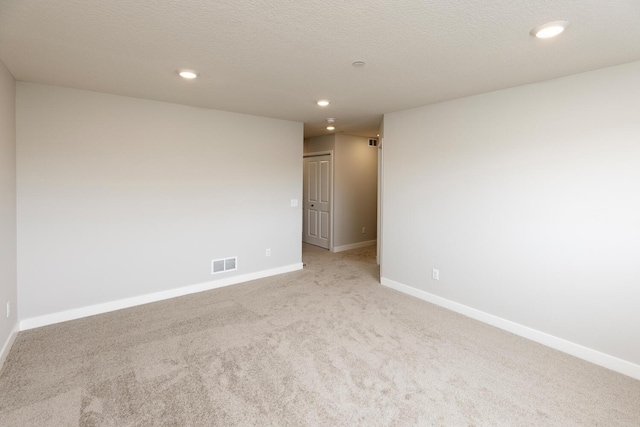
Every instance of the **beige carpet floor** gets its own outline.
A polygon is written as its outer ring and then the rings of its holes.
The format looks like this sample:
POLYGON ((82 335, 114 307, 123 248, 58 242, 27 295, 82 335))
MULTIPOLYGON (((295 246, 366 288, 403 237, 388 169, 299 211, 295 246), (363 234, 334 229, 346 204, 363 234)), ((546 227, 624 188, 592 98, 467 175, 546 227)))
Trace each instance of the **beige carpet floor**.
POLYGON ((310 426, 573 426, 577 425, 640 426, 640 382, 378 285, 374 247, 335 254, 305 245, 303 257, 307 267, 302 271, 23 332, 18 336, 0 376, 0 426, 310 426))

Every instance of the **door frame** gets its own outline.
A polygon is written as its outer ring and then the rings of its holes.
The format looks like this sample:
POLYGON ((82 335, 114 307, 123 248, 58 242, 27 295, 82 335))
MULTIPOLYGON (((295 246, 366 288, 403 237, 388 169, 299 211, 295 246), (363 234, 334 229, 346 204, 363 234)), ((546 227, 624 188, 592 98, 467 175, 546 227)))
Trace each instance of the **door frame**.
POLYGON ((378 139, 378 164, 377 187, 377 246, 376 261, 380 268, 380 277, 382 277, 383 231, 383 223, 384 179, 384 139, 381 135, 378 139))
MULTIPOLYGON (((334 163, 334 150, 328 150, 326 151, 320 151, 305 153, 303 153, 303 159, 309 157, 315 157, 329 155, 330 169, 331 167, 330 178, 329 219, 330 223, 329 230, 329 251, 334 252, 334 187, 334 176, 335 172, 334 163)), ((303 190, 302 215, 305 215, 304 208, 306 190, 304 187, 303 190)), ((305 231, 303 227, 301 239, 303 238, 305 231)))

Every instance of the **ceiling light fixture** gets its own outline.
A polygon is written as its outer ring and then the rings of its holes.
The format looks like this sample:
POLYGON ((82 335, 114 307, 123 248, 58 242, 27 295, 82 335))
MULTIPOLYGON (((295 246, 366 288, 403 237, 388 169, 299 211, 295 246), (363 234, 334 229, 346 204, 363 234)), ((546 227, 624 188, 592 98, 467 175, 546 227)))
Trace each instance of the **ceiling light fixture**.
POLYGON ((333 126, 327 126, 326 129, 330 131, 336 130, 335 129, 335 127, 333 126))
POLYGON ((352 63, 353 67, 359 68, 362 67, 363 67, 367 64, 363 61, 356 61, 352 63))
POLYGON ((319 100, 318 102, 317 100, 317 105, 323 107, 325 107, 329 105, 331 103, 327 100, 319 100))
POLYGON ((563 32, 570 24, 568 21, 554 21, 538 26, 531 30, 530 34, 535 37, 543 39, 551 38, 556 36, 563 32))
POLYGON ((327 123, 332 124, 330 123, 335 123, 336 119, 334 118, 327 118, 327 123))
POLYGON ((195 79, 198 75, 196 71, 190 70, 182 69, 184 70, 179 70, 178 73, 180 76, 186 79, 195 79))

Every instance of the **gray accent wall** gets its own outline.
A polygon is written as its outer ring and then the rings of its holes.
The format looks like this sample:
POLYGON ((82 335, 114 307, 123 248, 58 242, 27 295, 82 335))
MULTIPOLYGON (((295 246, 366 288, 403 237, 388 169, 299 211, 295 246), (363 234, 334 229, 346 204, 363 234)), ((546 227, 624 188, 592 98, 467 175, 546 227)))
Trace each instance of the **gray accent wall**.
POLYGON ((17 83, 18 174, 18 257, 20 320, 216 280, 290 266, 301 263, 301 219, 298 208, 291 208, 291 199, 302 198, 302 123, 293 122, 38 84, 17 83), (238 256, 238 270, 211 276, 211 260, 238 256), (271 248, 271 257, 265 257, 265 248, 271 248))
POLYGON ((16 324, 17 303, 16 242, 16 138, 15 113, 16 85, 13 77, 1 61, 0 64, 0 350, 5 346, 16 324), (11 305, 11 313, 9 317, 6 316, 6 305, 8 301, 11 305))
POLYGON ((304 154, 313 153, 329 151, 335 150, 335 134, 331 134, 310 138, 304 140, 304 154))
POLYGON ((335 216, 340 219, 335 223, 335 238, 334 247, 375 240, 377 235, 377 148, 368 146, 368 138, 343 134, 336 134, 336 203, 335 216), (363 225, 366 229, 365 233, 361 232, 363 225))
POLYGON ((384 115, 384 177, 382 271, 385 278, 636 364, 640 364, 640 151, 640 61, 620 66, 384 115), (440 271, 440 281, 430 278, 434 267, 440 271))

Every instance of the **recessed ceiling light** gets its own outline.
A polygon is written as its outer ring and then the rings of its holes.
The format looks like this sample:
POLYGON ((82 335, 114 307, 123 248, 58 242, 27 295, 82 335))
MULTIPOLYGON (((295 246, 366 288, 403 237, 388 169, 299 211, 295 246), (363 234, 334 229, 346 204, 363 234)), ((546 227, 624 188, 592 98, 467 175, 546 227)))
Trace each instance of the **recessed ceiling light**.
POLYGON ((334 118, 327 118, 327 123, 335 123, 336 119, 334 118))
POLYGON ((330 131, 336 130, 335 129, 335 127, 333 126, 327 126, 326 129, 330 131))
POLYGON ((564 31, 570 24, 568 21, 553 21, 537 27, 531 30, 530 34, 535 37, 545 39, 554 37, 558 35, 564 31))
POLYGON ((195 79, 198 75, 195 71, 191 70, 179 70, 178 73, 180 76, 186 79, 195 79))
POLYGON ((319 100, 318 102, 317 100, 317 105, 323 107, 327 106, 331 103, 327 100, 319 100))
POLYGON ((359 68, 359 67, 363 67, 367 64, 365 62, 361 61, 356 61, 352 63, 353 66, 359 68))

